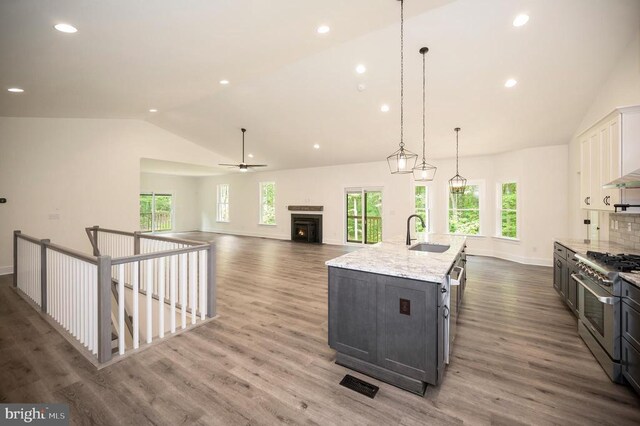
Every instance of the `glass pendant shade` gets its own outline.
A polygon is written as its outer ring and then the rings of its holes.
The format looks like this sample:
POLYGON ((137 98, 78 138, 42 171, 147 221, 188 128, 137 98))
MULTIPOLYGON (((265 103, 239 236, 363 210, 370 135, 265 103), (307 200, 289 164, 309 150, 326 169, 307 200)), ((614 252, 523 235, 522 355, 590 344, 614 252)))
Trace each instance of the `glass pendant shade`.
POLYGON ((450 193, 455 194, 462 194, 465 192, 467 183, 467 179, 464 178, 458 174, 457 173, 454 177, 449 180, 450 193))
POLYGON ((426 71, 425 54, 430 50, 426 47, 422 47, 419 52, 422 56, 423 66, 423 77, 422 94, 423 98, 422 131, 422 162, 413 168, 414 181, 425 182, 434 181, 437 168, 434 166, 426 162, 426 71))
POLYGON ((449 181, 450 192, 453 194, 462 194, 465 192, 467 184, 467 180, 459 174, 459 131, 462 130, 458 127, 453 130, 456 132, 456 175, 452 178, 449 181))
POLYGON ((426 182, 433 181, 437 170, 437 167, 428 163, 427 164, 423 159, 422 163, 418 164, 413 170, 414 181, 426 182))
POLYGON ((408 150, 401 146, 399 150, 387 157, 387 160, 390 171, 393 174, 405 174, 412 173, 418 158, 418 155, 408 150))

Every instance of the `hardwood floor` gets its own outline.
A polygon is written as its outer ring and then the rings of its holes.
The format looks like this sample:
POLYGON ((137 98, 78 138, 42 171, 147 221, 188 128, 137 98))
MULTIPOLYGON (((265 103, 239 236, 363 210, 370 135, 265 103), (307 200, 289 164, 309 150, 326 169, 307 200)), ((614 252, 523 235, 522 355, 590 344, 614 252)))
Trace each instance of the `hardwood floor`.
POLYGON ((215 239, 218 247, 218 320, 171 339, 98 372, 12 290, 10 276, 0 277, 0 402, 68 402, 73 424, 299 424, 370 424, 401 425, 436 424, 640 424, 640 400, 629 388, 611 383, 577 334, 575 319, 553 291, 551 268, 525 266, 490 258, 468 257, 468 285, 451 362, 441 387, 430 387, 422 398, 334 364, 335 353, 327 346, 327 272, 324 262, 349 250, 344 247, 299 244, 276 240, 196 233, 182 235, 184 239, 215 239), (381 387, 374 400, 337 385, 347 372, 381 387))

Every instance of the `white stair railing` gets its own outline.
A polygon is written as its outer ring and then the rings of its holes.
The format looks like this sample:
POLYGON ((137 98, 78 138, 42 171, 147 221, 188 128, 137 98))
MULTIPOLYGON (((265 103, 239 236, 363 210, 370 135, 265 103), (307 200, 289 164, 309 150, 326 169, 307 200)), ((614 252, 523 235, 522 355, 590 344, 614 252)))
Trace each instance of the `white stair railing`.
POLYGON ((28 236, 18 233, 14 235, 14 258, 15 260, 14 267, 17 272, 14 276, 14 284, 36 304, 41 307, 42 296, 41 283, 41 277, 42 273, 41 268, 41 241, 28 236))
POLYGON ((157 338, 164 338, 166 334, 175 334, 178 326, 183 329, 216 315, 215 246, 211 243, 204 243, 109 230, 94 227, 86 229, 96 254, 92 256, 53 244, 48 240, 41 240, 14 231, 14 286, 77 340, 101 363, 111 361, 112 354, 112 283, 117 288, 113 321, 117 331, 119 355, 124 355, 128 349, 139 349, 141 340, 148 344, 157 338), (125 328, 131 313, 131 335, 125 328), (114 253, 116 257, 109 256, 104 253, 114 253))

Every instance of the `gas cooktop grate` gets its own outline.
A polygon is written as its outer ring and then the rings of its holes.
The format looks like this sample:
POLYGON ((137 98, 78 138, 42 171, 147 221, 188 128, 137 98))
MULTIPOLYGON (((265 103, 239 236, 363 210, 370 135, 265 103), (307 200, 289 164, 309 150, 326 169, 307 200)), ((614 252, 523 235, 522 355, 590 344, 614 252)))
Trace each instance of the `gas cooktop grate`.
POLYGON ((601 252, 588 251, 587 256, 615 270, 623 272, 628 272, 636 270, 640 270, 640 255, 622 254, 599 253, 601 252))

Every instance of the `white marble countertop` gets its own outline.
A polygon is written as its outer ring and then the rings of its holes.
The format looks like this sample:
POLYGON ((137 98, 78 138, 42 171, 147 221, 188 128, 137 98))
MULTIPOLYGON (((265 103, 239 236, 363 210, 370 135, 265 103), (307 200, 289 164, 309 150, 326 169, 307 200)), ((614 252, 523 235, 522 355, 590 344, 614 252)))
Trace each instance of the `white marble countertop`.
POLYGON ((417 233, 417 241, 412 242, 411 247, 421 243, 430 243, 450 245, 449 249, 442 253, 412 251, 406 246, 403 238, 396 238, 357 250, 326 262, 326 266, 369 272, 379 274, 431 282, 442 282, 456 258, 465 245, 466 237, 450 235, 417 233))
POLYGON ((556 238, 554 241, 578 253, 585 255, 587 251, 595 251, 616 254, 622 253, 629 254, 636 254, 637 251, 632 248, 621 244, 608 241, 592 241, 589 243, 585 243, 584 240, 567 238, 556 238))
POLYGON ((631 272, 625 273, 627 272, 623 272, 619 274, 622 278, 638 287, 640 287, 640 272, 631 272))

